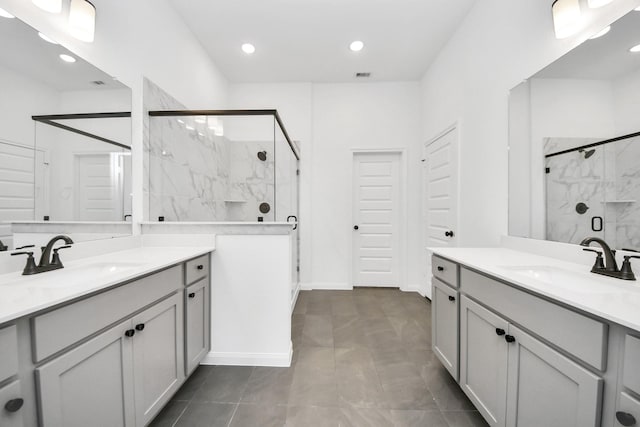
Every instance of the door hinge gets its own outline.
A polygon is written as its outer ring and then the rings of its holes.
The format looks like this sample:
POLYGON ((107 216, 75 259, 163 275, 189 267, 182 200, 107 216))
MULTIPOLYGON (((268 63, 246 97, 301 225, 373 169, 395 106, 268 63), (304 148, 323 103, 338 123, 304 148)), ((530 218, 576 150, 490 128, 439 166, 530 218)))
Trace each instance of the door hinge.
POLYGON ((545 173, 548 174, 550 173, 550 168, 548 167, 545 168, 545 173))
POLYGON ((297 273, 298 272, 300 272, 300 268, 298 265, 296 268, 297 273))
POLYGON ((298 168, 296 171, 296 175, 300 175, 300 171, 298 168))

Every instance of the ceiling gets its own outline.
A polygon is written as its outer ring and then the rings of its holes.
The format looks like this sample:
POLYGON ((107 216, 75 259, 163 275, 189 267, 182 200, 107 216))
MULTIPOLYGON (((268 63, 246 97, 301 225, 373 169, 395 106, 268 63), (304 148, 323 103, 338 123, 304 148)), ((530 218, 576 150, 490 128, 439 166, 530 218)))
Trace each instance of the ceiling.
POLYGON ((73 63, 65 63, 58 56, 63 53, 70 54, 64 47, 46 42, 39 37, 37 31, 18 19, 9 19, 0 17, 0 40, 9 41, 0 43, 0 66, 35 80, 58 91, 109 89, 118 89, 127 87, 107 74, 75 55, 77 62, 73 63), (93 81, 104 81, 104 85, 96 86, 93 81))
POLYGON ((356 72, 371 72, 372 76, 364 81, 414 81, 420 79, 443 46, 454 33, 476 0, 217 0, 169 0, 230 82, 353 82, 356 72), (353 40, 362 40, 366 47, 356 54, 348 49, 353 40), (239 47, 244 43, 255 44, 256 52, 250 56, 243 53, 239 47))
POLYGON ((640 53, 630 53, 629 49, 634 46, 640 44, 640 11, 631 11, 613 24, 609 33, 597 39, 588 40, 533 76, 535 78, 559 78, 609 80, 615 79, 629 74, 640 69, 640 53))

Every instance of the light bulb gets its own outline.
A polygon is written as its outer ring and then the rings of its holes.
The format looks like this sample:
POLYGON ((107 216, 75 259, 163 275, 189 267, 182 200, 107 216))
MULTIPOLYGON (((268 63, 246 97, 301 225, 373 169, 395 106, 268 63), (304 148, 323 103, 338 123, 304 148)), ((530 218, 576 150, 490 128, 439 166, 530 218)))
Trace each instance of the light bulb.
POLYGON ((69 15, 69 30, 72 36, 79 40, 86 42, 94 42, 96 11, 94 5, 85 0, 71 0, 69 15))

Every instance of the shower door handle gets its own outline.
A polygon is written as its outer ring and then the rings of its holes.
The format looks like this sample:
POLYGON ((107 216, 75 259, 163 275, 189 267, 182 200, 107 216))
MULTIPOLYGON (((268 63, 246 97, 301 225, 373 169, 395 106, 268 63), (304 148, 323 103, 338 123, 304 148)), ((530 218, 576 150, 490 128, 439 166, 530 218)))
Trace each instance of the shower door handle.
POLYGON ((291 215, 287 217, 286 222, 290 222, 289 219, 293 218, 295 223, 293 229, 291 230, 296 230, 298 226, 298 221, 297 216, 293 215, 291 215))
POLYGON ((592 231, 597 232, 601 232, 603 229, 603 218, 599 216, 593 216, 591 220, 591 225, 592 231))

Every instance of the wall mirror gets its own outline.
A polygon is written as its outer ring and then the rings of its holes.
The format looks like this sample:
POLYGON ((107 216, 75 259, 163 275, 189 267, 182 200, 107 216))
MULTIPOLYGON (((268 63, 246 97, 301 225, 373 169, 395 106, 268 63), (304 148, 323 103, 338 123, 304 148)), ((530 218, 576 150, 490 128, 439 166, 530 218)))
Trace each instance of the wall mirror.
POLYGON ((509 235, 572 243, 578 243, 587 236, 597 236, 605 239, 613 247, 640 251, 640 11, 631 11, 603 31, 580 45, 511 90, 509 104, 509 235))
POLYGON ((18 245, 20 235, 35 233, 75 233, 74 240, 86 240, 130 234, 131 194, 131 90, 110 76, 68 51, 53 40, 17 19, 0 17, 0 40, 11 42, 0 43, 0 160, 0 239, 10 249, 18 245))

